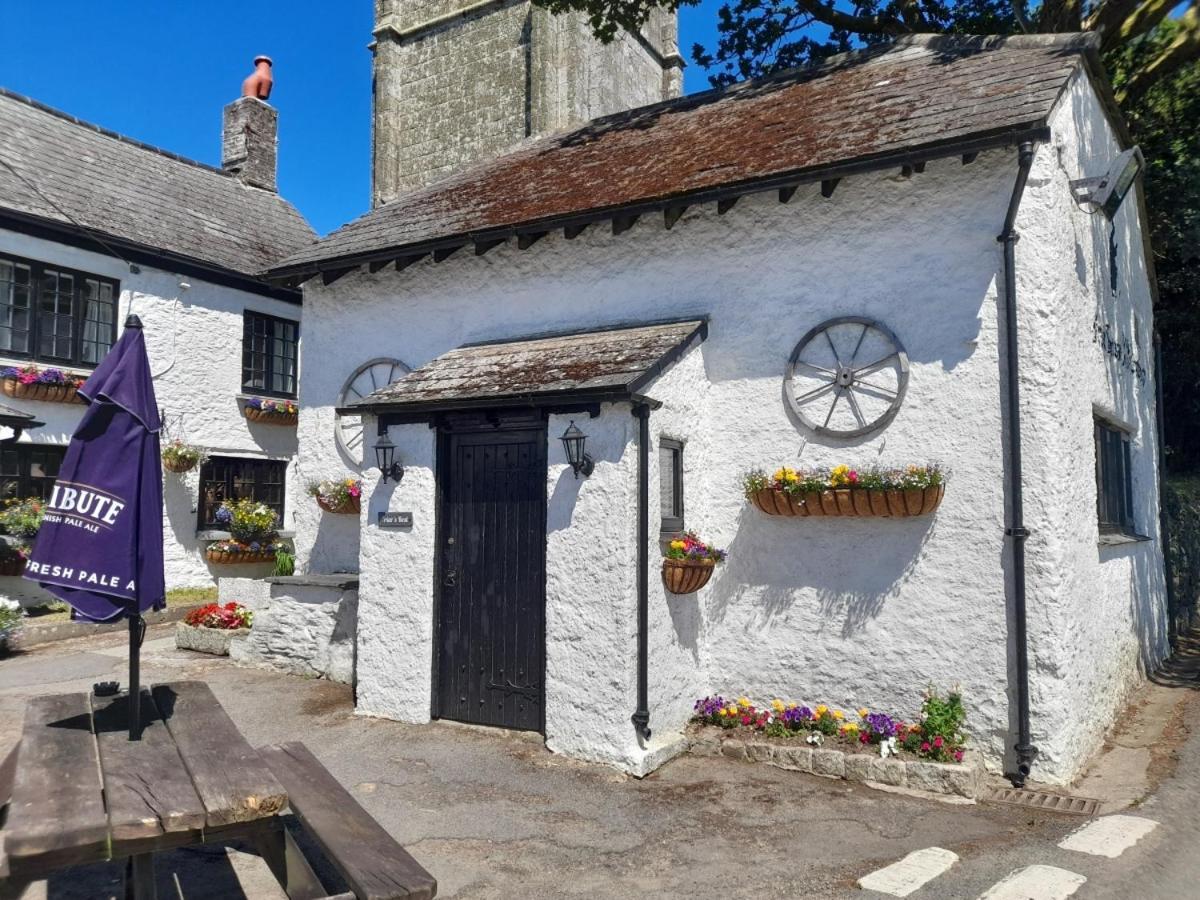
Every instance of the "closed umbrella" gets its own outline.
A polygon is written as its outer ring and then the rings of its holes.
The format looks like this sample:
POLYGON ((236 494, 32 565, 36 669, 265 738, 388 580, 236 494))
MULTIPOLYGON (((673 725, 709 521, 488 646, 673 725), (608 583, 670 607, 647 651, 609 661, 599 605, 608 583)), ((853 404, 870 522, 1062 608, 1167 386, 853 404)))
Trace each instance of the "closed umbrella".
POLYGON ((165 606, 163 553, 162 484, 159 431, 160 423, 141 321, 130 314, 121 337, 78 392, 90 404, 68 446, 24 575, 73 607, 85 620, 110 621, 124 616, 129 619, 129 659, 130 740, 140 738, 140 645, 144 630, 143 611, 165 606))

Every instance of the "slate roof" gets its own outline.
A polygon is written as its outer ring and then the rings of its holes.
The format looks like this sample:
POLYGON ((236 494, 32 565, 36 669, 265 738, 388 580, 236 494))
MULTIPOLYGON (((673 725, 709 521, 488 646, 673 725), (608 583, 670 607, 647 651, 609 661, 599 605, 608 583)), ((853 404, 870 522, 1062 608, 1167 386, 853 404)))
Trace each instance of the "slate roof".
POLYGON ((4 405, 0 403, 0 426, 12 428, 26 429, 39 427, 45 424, 36 420, 33 414, 4 405))
POLYGON ((708 324, 701 318, 683 321, 612 328, 606 330, 528 338, 464 346, 448 352, 356 402, 347 411, 379 410, 398 411, 431 411, 505 405, 546 405, 569 397, 576 402, 630 400, 695 341, 705 339, 708 324))
POLYGON ((312 244, 316 236, 294 207, 274 193, 246 186, 234 176, 92 125, 0 87, 0 211, 75 231, 75 221, 119 246, 126 243, 164 255, 176 256, 242 275, 255 276, 290 253, 312 244))
POLYGON ((1094 67, 1095 37, 1088 34, 1003 38, 908 36, 888 46, 846 55, 820 67, 793 70, 762 80, 689 96, 599 119, 575 130, 528 142, 500 157, 473 166, 376 209, 272 268, 273 277, 293 276, 474 242, 478 247, 507 236, 581 224, 623 212, 645 212, 842 175, 1046 138, 1047 119, 1070 76, 1085 62, 1094 67))

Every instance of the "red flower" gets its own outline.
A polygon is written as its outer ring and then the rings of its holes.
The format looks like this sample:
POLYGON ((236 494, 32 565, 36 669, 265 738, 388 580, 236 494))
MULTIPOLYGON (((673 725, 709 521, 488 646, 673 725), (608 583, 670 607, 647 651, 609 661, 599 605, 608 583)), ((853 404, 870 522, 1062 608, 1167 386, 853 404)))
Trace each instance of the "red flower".
POLYGON ((934 738, 933 742, 933 746, 938 749, 942 747, 944 743, 944 738, 939 735, 934 738))
POLYGON ((927 742, 923 742, 920 747, 921 752, 929 752, 930 748, 930 744, 927 742))
POLYGON ((747 726, 751 724, 752 720, 750 716, 744 715, 741 720, 742 724, 747 726))

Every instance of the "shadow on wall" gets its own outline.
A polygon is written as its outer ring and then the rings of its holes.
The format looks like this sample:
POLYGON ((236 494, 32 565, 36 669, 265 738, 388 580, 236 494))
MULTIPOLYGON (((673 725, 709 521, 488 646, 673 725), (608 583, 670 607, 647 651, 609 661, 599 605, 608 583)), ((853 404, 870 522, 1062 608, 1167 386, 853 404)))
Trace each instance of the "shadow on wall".
MULTIPOLYGON (((696 665, 700 666, 700 654, 699 647, 703 618, 701 608, 694 595, 679 595, 673 594, 663 588, 667 606, 678 645, 688 651, 696 665)), ((657 573, 652 573, 651 578, 656 577, 657 573)))
POLYGON ((198 514, 194 507, 195 501, 195 487, 188 475, 179 475, 167 474, 163 481, 164 498, 167 518, 171 531, 182 546, 187 547, 195 546, 196 541, 195 535, 198 525, 198 514))
POLYGON ((729 559, 714 581, 710 609, 714 626, 721 623, 732 606, 753 607, 756 627, 765 628, 809 593, 816 595, 822 626, 837 624, 842 638, 853 637, 881 612, 888 597, 897 596, 919 562, 925 544, 933 532, 936 516, 890 519, 824 517, 803 519, 776 518, 762 515, 748 506, 744 506, 738 530, 728 549, 729 559))
POLYGON ((305 571, 311 573, 358 572, 361 531, 359 515, 330 513, 322 509, 314 537, 314 541, 305 564, 305 571))
POLYGON ((1102 564, 1121 558, 1127 558, 1129 565, 1129 589, 1130 619, 1138 642, 1139 664, 1142 672, 1148 675, 1157 669, 1169 649, 1168 634, 1169 628, 1168 615, 1164 599, 1166 592, 1165 577, 1154 542, 1140 542, 1129 544, 1099 547, 1099 560, 1102 564))

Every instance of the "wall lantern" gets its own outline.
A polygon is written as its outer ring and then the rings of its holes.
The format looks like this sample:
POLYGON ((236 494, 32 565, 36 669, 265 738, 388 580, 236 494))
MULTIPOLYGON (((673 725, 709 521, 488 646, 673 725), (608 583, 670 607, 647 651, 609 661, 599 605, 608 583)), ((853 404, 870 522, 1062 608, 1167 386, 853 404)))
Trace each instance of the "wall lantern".
POLYGON ((591 456, 585 452, 585 448, 587 437, 575 424, 572 419, 568 428, 561 437, 567 459, 571 466, 577 479, 581 473, 585 477, 590 476, 594 469, 594 462, 591 456))
POLYGON ((1114 217, 1129 190, 1145 166, 1144 159, 1139 147, 1135 146, 1123 152, 1116 157, 1104 175, 1070 181, 1069 186, 1076 203, 1091 214, 1101 210, 1110 220, 1114 217))
POLYGON ((384 485, 390 480, 400 483, 404 475, 404 468, 395 458, 395 447, 385 431, 374 446, 377 465, 382 474, 384 485))

